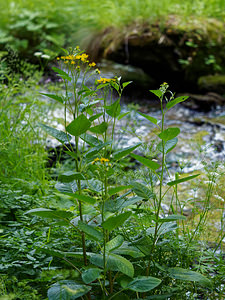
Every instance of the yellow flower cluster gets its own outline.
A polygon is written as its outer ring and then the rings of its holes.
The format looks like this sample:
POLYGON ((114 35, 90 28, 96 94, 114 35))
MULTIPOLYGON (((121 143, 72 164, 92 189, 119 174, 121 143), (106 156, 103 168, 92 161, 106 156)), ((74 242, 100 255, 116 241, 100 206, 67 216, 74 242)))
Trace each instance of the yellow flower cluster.
POLYGON ((106 164, 104 163, 109 162, 109 159, 103 157, 99 159, 98 157, 93 160, 95 161, 92 161, 92 164, 94 164, 99 161, 100 161, 101 164, 106 164))
POLYGON ((84 53, 80 54, 73 55, 75 54, 66 55, 66 56, 57 57, 57 60, 61 60, 66 64, 70 63, 72 65, 76 64, 76 62, 80 61, 84 63, 89 63, 89 64, 90 67, 95 67, 96 65, 96 63, 94 62, 90 63, 89 62, 88 58, 88 54, 84 53))
POLYGON ((100 77, 100 79, 96 81, 100 84, 103 84, 108 83, 112 81, 116 81, 116 79, 104 78, 100 77))

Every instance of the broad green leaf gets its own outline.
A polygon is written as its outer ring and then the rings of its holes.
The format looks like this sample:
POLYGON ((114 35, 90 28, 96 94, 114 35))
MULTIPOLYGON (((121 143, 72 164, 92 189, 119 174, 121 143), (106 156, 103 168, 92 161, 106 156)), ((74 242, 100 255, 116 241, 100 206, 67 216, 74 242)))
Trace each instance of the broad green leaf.
POLYGON ((72 214, 74 213, 66 211, 54 210, 42 208, 38 208, 36 209, 32 209, 26 212, 25 213, 25 214, 29 214, 45 218, 56 219, 65 219, 70 218, 74 215, 72 214))
POLYGON ((162 96, 162 92, 159 90, 150 90, 150 92, 151 92, 159 98, 163 97, 162 96))
POLYGON ((58 73, 57 75, 62 78, 62 79, 67 80, 71 82, 72 80, 72 79, 67 73, 56 67, 52 67, 53 70, 58 73))
POLYGON ((91 238, 96 241, 101 241, 103 240, 103 236, 102 232, 99 231, 92 226, 85 223, 81 221, 78 221, 78 228, 85 233, 91 238))
POLYGON ((96 199, 90 196, 84 195, 74 194, 74 197, 82 202, 89 204, 93 204, 92 205, 96 203, 96 199))
POLYGON ((178 135, 179 135, 180 131, 180 129, 175 127, 171 128, 169 128, 165 130, 159 134, 158 133, 159 138, 163 140, 165 142, 166 142, 173 139, 178 135))
POLYGON ((132 153, 129 155, 138 161, 141 162, 141 163, 149 168, 154 171, 160 167, 160 166, 161 165, 156 162, 149 159, 143 157, 139 155, 137 155, 133 153, 132 153))
MULTIPOLYGON (((58 181, 55 185, 55 187, 59 192, 69 195, 73 195, 78 189, 76 182, 76 181, 69 182, 65 183, 61 182, 58 181)), ((86 184, 82 182, 81 185, 83 189, 85 185, 86 184)))
POLYGON ((75 159, 76 161, 78 159, 77 154, 75 152, 71 151, 65 151, 65 153, 69 155, 75 159))
MULTIPOLYGON (((176 137, 164 143, 164 151, 166 154, 170 152, 173 148, 174 149, 178 141, 178 138, 176 137)), ((163 152, 163 148, 162 143, 161 141, 157 146, 157 148, 161 153, 163 152)))
POLYGON ((131 187, 131 185, 125 185, 127 186, 122 186, 112 187, 108 189, 108 193, 110 196, 115 195, 115 194, 120 192, 126 189, 132 188, 131 187))
POLYGON ((97 279, 100 275, 102 271, 101 269, 95 268, 91 268, 89 269, 88 269, 83 272, 82 273, 82 280, 83 280, 85 284, 89 284, 97 279))
POLYGON ((134 290, 132 291, 139 292, 147 292, 153 289, 158 286, 161 282, 161 280, 157 278, 149 276, 139 276, 135 278, 127 285, 127 289, 134 290))
POLYGON ((126 82, 122 83, 122 87, 124 88, 130 84, 131 83, 133 82, 131 81, 126 82))
POLYGON ((89 118, 90 121, 92 122, 97 119, 101 117, 103 114, 104 113, 97 113, 99 114, 94 115, 89 118))
POLYGON ((109 252, 110 252, 118 248, 123 244, 124 238, 120 235, 117 236, 108 242, 106 244, 106 251, 109 252))
POLYGON ((92 148, 88 151, 85 153, 84 157, 87 158, 91 158, 97 154, 105 147, 108 145, 109 145, 113 142, 105 142, 107 143, 103 143, 97 146, 92 148))
POLYGON ((121 255, 126 255, 130 256, 134 258, 144 257, 145 256, 137 247, 133 246, 129 246, 127 242, 124 242, 122 246, 117 249, 113 250, 113 253, 121 255))
POLYGON ((166 104, 166 109, 168 110, 177 104, 186 100, 190 97, 187 96, 182 96, 178 97, 170 101, 166 104))
MULTIPOLYGON (((162 223, 162 224, 158 230, 158 236, 159 236, 172 231, 176 229, 177 229, 178 226, 177 226, 176 222, 170 220, 169 222, 162 223)), ((154 235, 155 233, 155 227, 151 227, 147 229, 146 232, 149 235, 154 235)), ((159 221, 160 223, 160 218, 159 221)))
POLYGON ((111 82, 110 80, 110 84, 118 93, 119 89, 120 88, 118 83, 112 80, 111 82))
MULTIPOLYGON (((111 253, 112 254, 106 255, 106 268, 109 270, 115 271, 119 271, 124 274, 130 277, 133 277, 134 273, 134 269, 132 263, 125 258, 119 255, 111 253)), ((90 262, 95 265, 102 268, 104 267, 103 259, 103 255, 97 254, 92 254, 90 257, 90 262)))
POLYGON ((39 125, 45 132, 54 137, 60 142, 63 144, 64 143, 66 143, 70 141, 72 137, 68 134, 64 132, 48 126, 44 124, 40 123, 39 124, 39 125))
POLYGON ((194 281, 205 286, 211 286, 211 284, 212 284, 210 280, 201 274, 197 272, 182 268, 178 267, 173 267, 175 268, 170 268, 168 269, 170 276, 170 277, 181 280, 194 281))
POLYGON ((93 178, 90 180, 88 180, 88 189, 92 191, 97 193, 102 192, 103 187, 102 186, 102 182, 93 178))
POLYGON ((91 289, 91 287, 86 285, 82 285, 77 283, 74 281, 66 280, 61 281, 57 282, 50 287, 47 294, 49 300, 73 300, 79 298, 84 295, 88 293, 91 289))
POLYGON ((142 144, 143 143, 139 143, 133 146, 130 146, 120 150, 116 151, 113 155, 114 159, 117 160, 121 159, 123 157, 127 156, 129 154, 142 144))
POLYGON ((158 222, 162 223, 181 220, 186 220, 186 217, 182 215, 170 215, 164 218, 158 219, 158 222))
POLYGON ((128 206, 133 205, 138 202, 144 199, 142 198, 144 197, 140 197, 136 196, 130 198, 126 198, 126 195, 130 194, 130 191, 124 195, 121 196, 115 199, 111 199, 105 202, 105 211, 116 212, 117 212, 128 206))
POLYGON ((155 194, 145 185, 141 183, 137 182, 132 182, 132 189, 136 194, 137 196, 141 197, 141 198, 146 200, 153 199, 155 198, 155 194))
POLYGON ((90 131, 97 134, 101 134, 105 132, 107 130, 108 126, 107 122, 102 122, 101 124, 94 126, 88 129, 90 130, 90 131))
POLYGON ((120 226, 129 218, 132 213, 132 212, 128 211, 130 212, 125 212, 116 216, 109 217, 106 221, 103 222, 102 225, 103 228, 108 230, 111 231, 120 226))
POLYGON ((57 101, 61 103, 64 103, 64 99, 61 97, 57 95, 44 93, 40 93, 40 94, 48 97, 57 101))
POLYGON ((85 133, 86 134, 82 134, 81 133, 80 138, 88 144, 93 147, 98 146, 102 144, 103 144, 103 142, 95 137, 89 134, 85 133))
POLYGON ((85 180, 85 179, 84 175, 79 172, 68 171, 63 174, 59 175, 58 181, 59 180, 60 182, 64 182, 66 183, 76 180, 85 180))
POLYGON ((115 118, 119 116, 121 110, 120 103, 120 99, 119 99, 116 101, 111 105, 110 106, 106 106, 106 110, 107 114, 113 118, 115 118))
POLYGON ((177 184, 191 180, 199 176, 201 174, 195 174, 197 175, 193 175, 191 176, 185 177, 172 181, 168 182, 167 184, 168 186, 172 186, 177 184))
POLYGON ((139 114, 148 120, 152 123, 156 125, 160 122, 155 118, 145 114, 138 111, 138 115, 139 114))
POLYGON ((66 129, 71 135, 75 136, 79 136, 84 133, 90 128, 91 124, 91 123, 86 117, 84 114, 81 114, 69 124, 66 128, 66 129))

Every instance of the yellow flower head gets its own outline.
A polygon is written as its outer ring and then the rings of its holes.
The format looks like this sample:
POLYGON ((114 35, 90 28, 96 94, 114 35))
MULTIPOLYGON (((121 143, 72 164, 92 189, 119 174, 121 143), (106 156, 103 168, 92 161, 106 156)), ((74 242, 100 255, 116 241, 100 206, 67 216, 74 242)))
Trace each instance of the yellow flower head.
POLYGON ((98 69, 97 69, 94 71, 98 74, 100 74, 100 70, 98 69))
POLYGON ((57 60, 60 60, 60 57, 57 57, 57 60))
POLYGON ((109 159, 102 157, 99 159, 98 157, 96 158, 92 161, 93 166, 97 161, 98 163, 98 161, 102 164, 106 164, 104 163, 109 162, 109 159))
POLYGON ((94 62, 90 63, 89 62, 89 66, 92 67, 96 66, 96 63, 94 62))
POLYGON ((99 80, 96 81, 100 84, 110 83, 112 81, 116 81, 116 79, 107 78, 103 78, 101 76, 99 80))

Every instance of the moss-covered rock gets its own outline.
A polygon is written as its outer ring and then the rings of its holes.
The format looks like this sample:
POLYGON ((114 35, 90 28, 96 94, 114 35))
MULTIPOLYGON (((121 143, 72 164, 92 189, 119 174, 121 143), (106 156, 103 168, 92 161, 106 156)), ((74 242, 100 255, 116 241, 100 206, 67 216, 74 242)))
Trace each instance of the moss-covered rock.
POLYGON ((95 54, 95 57, 105 57, 121 64, 129 64, 140 68, 151 77, 155 79, 156 87, 164 81, 168 82, 173 90, 182 91, 199 92, 198 78, 215 73, 225 73, 225 29, 224 22, 213 19, 190 19, 185 22, 177 16, 170 16, 164 23, 156 22, 153 24, 136 22, 118 30, 118 28, 109 28, 94 38, 90 43, 89 52, 95 54))
POLYGON ((206 91, 210 91, 218 93, 223 94, 225 95, 225 74, 221 74, 223 75, 215 75, 203 76, 198 79, 198 85, 201 90, 205 92, 206 91))

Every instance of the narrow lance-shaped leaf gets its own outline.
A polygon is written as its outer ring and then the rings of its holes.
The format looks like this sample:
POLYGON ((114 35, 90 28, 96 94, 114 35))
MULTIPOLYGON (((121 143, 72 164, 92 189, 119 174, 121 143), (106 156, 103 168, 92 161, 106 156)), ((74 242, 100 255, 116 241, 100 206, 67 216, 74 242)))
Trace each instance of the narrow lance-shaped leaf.
POLYGON ((166 104, 166 109, 168 110, 177 104, 186 100, 190 97, 187 96, 182 96, 178 97, 170 101, 166 104))
POLYGON ((117 160, 121 159, 121 158, 126 156, 133 151, 143 143, 139 143, 133 146, 127 147, 123 149, 116 151, 113 156, 114 156, 114 159, 117 160))
POLYGON ((145 118, 152 123, 156 125, 159 125, 157 124, 161 121, 159 121, 155 118, 140 112, 137 113, 139 114, 145 118))
POLYGON ((62 144, 70 141, 72 137, 68 134, 67 134, 64 132, 51 127, 41 123, 39 123, 39 126, 47 133, 55 138, 60 142, 62 143, 62 144))
POLYGON ((170 268, 168 269, 170 276, 170 277, 181 280, 194 281, 205 286, 211 286, 211 281, 207 278, 201 274, 197 272, 189 270, 190 269, 185 269, 178 267, 174 267, 176 268, 170 268))
POLYGON ((201 174, 195 174, 197 175, 193 175, 191 176, 185 177, 172 181, 168 182, 167 184, 168 186, 172 186, 177 184, 191 180, 195 178, 201 174))
POLYGON ((71 135, 75 136, 79 136, 84 133, 90 128, 91 124, 91 123, 86 117, 84 114, 81 114, 69 124, 66 128, 66 129, 71 135))
POLYGON ((149 168, 154 171, 160 167, 160 166, 161 165, 156 162, 149 159, 143 157, 139 155, 137 155, 133 153, 131 153, 130 156, 134 158, 140 162, 144 165, 148 167, 149 168))
POLYGON ((116 216, 109 217, 107 220, 102 223, 102 226, 103 228, 108 230, 111 231, 116 228, 120 226, 129 218, 132 213, 132 212, 128 211, 130 212, 125 212, 116 216))
POLYGON ((162 96, 162 92, 159 90, 150 90, 150 92, 151 92, 159 98, 163 97, 162 96))
POLYGON ((126 82, 122 83, 123 90, 126 86, 127 86, 133 82, 131 81, 126 82))
POLYGON ((60 69, 56 67, 51 68, 56 72, 59 74, 56 74, 62 78, 62 79, 67 80, 71 82, 72 80, 72 79, 67 73, 60 69))
POLYGON ((64 103, 64 99, 61 97, 57 95, 44 93, 39 93, 42 95, 46 96, 59 102, 63 104, 64 103))
POLYGON ((33 209, 26 212, 25 213, 25 214, 29 214, 37 216, 44 218, 57 219, 63 219, 70 218, 74 215, 72 214, 74 213, 66 211, 54 210, 42 208, 36 208, 38 209, 33 209))

